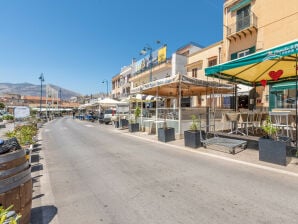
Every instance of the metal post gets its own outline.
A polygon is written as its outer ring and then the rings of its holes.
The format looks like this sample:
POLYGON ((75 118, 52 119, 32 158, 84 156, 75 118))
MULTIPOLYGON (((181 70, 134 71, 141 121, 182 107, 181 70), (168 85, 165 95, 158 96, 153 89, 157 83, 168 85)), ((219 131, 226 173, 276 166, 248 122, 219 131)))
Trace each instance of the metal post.
POLYGON ((298 125, 298 120, 297 115, 298 117, 297 98, 297 94, 298 82, 297 84, 298 80, 298 76, 297 72, 298 68, 298 55, 296 52, 296 64, 295 68, 296 74, 296 84, 295 99, 296 97, 295 101, 296 118, 295 117, 296 125, 296 131, 295 136, 296 134, 295 138, 296 136, 296 156, 298 156, 298 143, 297 145, 298 131, 297 129, 298 125))
POLYGON ((40 81, 41 81, 41 85, 40 98, 40 107, 39 116, 41 116, 41 112, 42 102, 42 83, 44 80, 44 76, 42 72, 39 77, 40 81))
POLYGON ((102 80, 102 83, 106 83, 106 93, 108 97, 108 80, 104 80, 103 82, 102 80))
POLYGON ((152 82, 152 66, 153 68, 152 61, 152 48, 151 47, 149 48, 150 52, 150 57, 149 55, 150 59, 149 57, 150 63, 150 82, 152 82))

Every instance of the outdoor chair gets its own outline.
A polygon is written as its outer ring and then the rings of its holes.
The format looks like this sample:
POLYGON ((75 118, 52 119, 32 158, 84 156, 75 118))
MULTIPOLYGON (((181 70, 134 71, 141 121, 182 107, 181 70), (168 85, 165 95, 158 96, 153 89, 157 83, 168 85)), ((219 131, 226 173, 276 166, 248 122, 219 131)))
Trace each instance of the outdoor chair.
POLYGON ((241 133, 239 134, 245 135, 244 133, 240 131, 238 125, 239 125, 240 113, 235 113, 235 112, 233 113, 226 113, 226 118, 227 120, 230 124, 231 131, 227 134, 234 134, 232 133, 236 134, 241 133))
POLYGON ((241 129, 245 131, 246 135, 249 135, 249 129, 251 129, 251 133, 254 134, 255 122, 254 124, 255 120, 255 114, 251 112, 244 112, 240 114, 239 124, 240 124, 241 129))

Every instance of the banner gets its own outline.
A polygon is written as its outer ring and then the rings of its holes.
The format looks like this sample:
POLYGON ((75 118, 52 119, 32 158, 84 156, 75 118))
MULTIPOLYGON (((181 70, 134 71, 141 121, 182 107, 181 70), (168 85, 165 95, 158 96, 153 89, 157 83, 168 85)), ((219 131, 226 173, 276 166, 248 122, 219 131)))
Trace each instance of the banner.
POLYGON ((168 47, 165 46, 163 47, 162 48, 158 50, 158 64, 159 64, 165 61, 166 59, 166 48, 168 47))

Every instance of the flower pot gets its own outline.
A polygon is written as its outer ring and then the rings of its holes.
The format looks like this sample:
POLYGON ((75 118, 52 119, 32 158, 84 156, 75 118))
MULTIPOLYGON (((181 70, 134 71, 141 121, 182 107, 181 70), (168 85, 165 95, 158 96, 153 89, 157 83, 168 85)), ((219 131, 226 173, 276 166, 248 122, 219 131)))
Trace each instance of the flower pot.
POLYGON ((158 128, 158 140, 163 142, 167 142, 175 140, 175 129, 171 127, 167 127, 169 128, 158 128))
POLYGON ((195 148, 201 147, 201 137, 203 137, 203 131, 197 130, 195 131, 189 130, 185 131, 184 132, 184 145, 188 147, 195 148))
POLYGON ((276 141, 272 139, 264 138, 260 138, 259 141, 259 160, 275 164, 286 166, 290 159, 290 151, 291 153, 289 146, 290 138, 284 139, 286 141, 276 141))
POLYGON ((130 132, 138 132, 139 130, 139 123, 131 123, 128 125, 129 131, 130 132))

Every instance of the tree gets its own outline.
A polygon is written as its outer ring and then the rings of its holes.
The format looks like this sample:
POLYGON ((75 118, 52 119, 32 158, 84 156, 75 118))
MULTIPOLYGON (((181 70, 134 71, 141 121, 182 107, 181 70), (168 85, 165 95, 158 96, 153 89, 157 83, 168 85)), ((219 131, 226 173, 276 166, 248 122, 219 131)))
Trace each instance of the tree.
POLYGON ((0 110, 3 110, 5 108, 5 104, 1 102, 0 103, 0 110))

